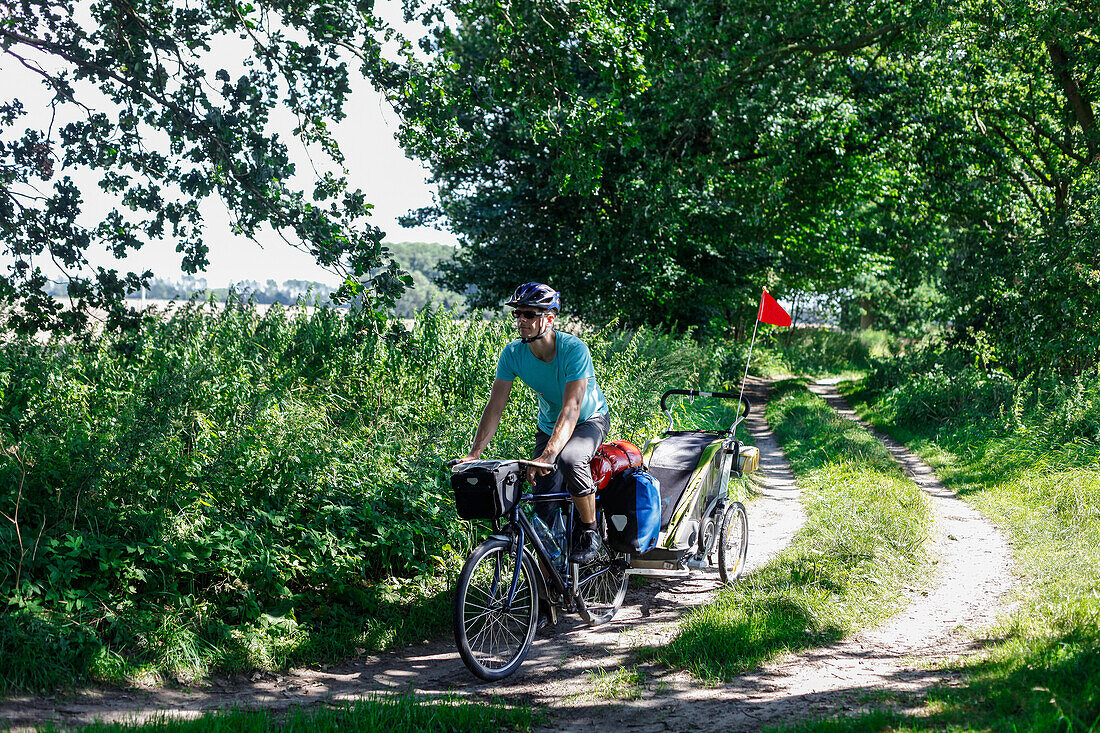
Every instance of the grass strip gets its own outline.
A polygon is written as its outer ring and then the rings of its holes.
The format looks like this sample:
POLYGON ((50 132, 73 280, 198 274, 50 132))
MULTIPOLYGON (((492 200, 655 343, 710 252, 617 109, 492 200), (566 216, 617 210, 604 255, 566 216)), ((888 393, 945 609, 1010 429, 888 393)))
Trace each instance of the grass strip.
POLYGON ((1027 580, 1012 600, 1011 611, 995 626, 984 631, 986 646, 981 654, 957 662, 951 669, 962 672, 964 685, 930 690, 920 715, 887 714, 809 723, 790 730, 808 731, 889 730, 903 731, 962 730, 1100 731, 1100 562, 1100 446, 1088 441, 1064 443, 1049 439, 1050 418, 1045 415, 991 417, 984 421, 962 420, 953 423, 903 427, 882 420, 868 394, 852 394, 854 407, 932 464, 942 482, 1008 533, 1019 570, 1027 580))
POLYGON ((802 381, 790 380, 777 384, 765 413, 796 474, 807 513, 807 522, 790 547, 763 568, 719 594, 714 602, 689 613, 672 642, 651 652, 656 659, 687 670, 704 679, 725 680, 784 653, 825 645, 891 615, 903 605, 902 588, 927 573, 930 511, 926 497, 897 467, 884 446, 857 425, 839 416, 820 399, 807 391, 802 381))
MULTIPOLYGON (((212 712, 190 720, 161 716, 145 723, 95 723, 77 728, 81 733, 287 733, 322 733, 352 731, 385 731, 389 733, 416 733, 420 731, 482 731, 486 730, 527 731, 540 721, 539 714, 530 707, 470 702, 457 697, 427 698, 410 695, 380 696, 329 707, 293 708, 285 714, 262 710, 235 710, 212 712)), ((59 729, 51 725, 41 730, 56 733, 59 729)))

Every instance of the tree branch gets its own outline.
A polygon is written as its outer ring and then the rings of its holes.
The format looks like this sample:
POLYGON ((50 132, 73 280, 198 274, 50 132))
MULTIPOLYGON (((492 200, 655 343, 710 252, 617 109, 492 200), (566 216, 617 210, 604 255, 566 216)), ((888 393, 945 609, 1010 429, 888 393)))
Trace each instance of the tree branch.
POLYGON ((990 125, 1034 175, 1044 185, 1050 187, 1054 185, 1050 178, 1037 168, 1028 155, 1023 152, 1019 146, 1005 131, 1000 125, 990 120, 990 125))
POLYGON ((1100 160, 1100 137, 1097 130, 1095 117, 1091 102, 1087 100, 1071 72, 1068 54, 1062 44, 1048 39, 1045 44, 1052 62, 1053 71, 1064 92, 1077 120, 1083 131, 1090 161, 1100 160))
POLYGON ((885 36, 892 38, 902 27, 897 24, 888 24, 845 42, 820 45, 804 43, 795 43, 776 50, 772 52, 773 59, 765 62, 765 66, 782 60, 797 53, 804 53, 815 56, 829 53, 848 54, 867 47, 873 45, 885 36))
POLYGON ((1038 119, 1020 110, 1013 110, 1013 113, 1026 121, 1037 135, 1041 135, 1068 157, 1080 163, 1089 163, 1088 158, 1076 152, 1069 146, 1064 143, 1058 141, 1055 136, 1039 124, 1038 119))
POLYGON ((265 192, 248 182, 225 147, 224 143, 209 131, 197 116, 164 96, 120 75, 112 70, 72 54, 68 48, 59 44, 25 36, 0 27, 0 35, 18 43, 50 53, 105 78, 113 80, 134 91, 140 96, 151 100, 169 110, 183 126, 206 141, 219 152, 218 160, 225 161, 221 168, 228 178, 235 180, 242 190, 249 193, 259 205, 272 215, 271 222, 275 229, 291 226, 290 217, 271 202, 265 192))

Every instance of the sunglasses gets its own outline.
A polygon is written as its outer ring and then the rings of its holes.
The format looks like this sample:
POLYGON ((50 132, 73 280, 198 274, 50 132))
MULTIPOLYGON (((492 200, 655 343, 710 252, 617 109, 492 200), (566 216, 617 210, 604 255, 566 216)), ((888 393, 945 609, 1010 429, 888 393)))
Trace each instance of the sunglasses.
POLYGON ((512 314, 515 319, 533 320, 543 315, 544 312, 527 310, 514 310, 512 314))

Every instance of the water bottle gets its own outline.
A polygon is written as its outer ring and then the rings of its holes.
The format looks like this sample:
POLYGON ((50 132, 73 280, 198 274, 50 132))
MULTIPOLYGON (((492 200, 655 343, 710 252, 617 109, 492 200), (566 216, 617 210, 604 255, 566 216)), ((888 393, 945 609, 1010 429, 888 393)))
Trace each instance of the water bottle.
MULTIPOLYGON (((556 543, 558 548, 562 548, 566 547, 566 529, 562 509, 555 509, 550 531, 556 543)), ((559 554, 562 551, 559 549, 559 554)))
POLYGON ((561 554, 561 545, 556 539, 551 529, 547 525, 543 519, 536 514, 531 516, 531 523, 542 544, 552 561, 556 561, 561 554))

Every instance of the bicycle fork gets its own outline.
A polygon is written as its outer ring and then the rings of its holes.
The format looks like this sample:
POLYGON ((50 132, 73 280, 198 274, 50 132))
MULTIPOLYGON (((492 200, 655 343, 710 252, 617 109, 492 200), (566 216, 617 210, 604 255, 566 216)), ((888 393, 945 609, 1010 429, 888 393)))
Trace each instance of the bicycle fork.
POLYGON ((522 525, 517 525, 518 532, 513 543, 514 550, 513 559, 513 571, 509 589, 504 601, 503 608, 504 611, 510 611, 517 591, 523 557, 525 535, 525 531, 522 525))

